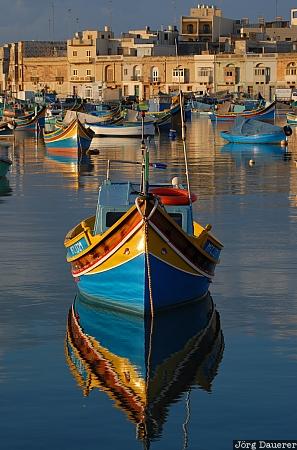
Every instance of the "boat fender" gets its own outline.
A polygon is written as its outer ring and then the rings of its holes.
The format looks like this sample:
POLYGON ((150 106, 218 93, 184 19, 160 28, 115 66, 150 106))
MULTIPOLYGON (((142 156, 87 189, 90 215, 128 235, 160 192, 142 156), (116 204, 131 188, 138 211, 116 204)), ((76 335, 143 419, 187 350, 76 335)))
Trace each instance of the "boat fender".
POLYGON ((283 127, 284 132, 286 136, 291 136, 292 134, 292 128, 290 126, 286 125, 283 127))
MULTIPOLYGON (((150 193, 157 195, 160 199, 163 205, 187 205, 189 204, 189 200, 188 191, 184 189, 174 188, 158 187, 150 190, 150 193)), ((197 200, 197 196, 193 193, 191 193, 191 202, 195 202, 197 200)))

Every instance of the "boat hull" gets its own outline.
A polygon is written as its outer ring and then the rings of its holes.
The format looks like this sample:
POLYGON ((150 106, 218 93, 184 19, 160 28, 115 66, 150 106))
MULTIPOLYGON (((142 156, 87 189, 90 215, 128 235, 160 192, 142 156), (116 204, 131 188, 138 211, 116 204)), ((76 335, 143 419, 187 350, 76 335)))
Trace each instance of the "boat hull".
POLYGON ((91 233, 93 217, 84 221, 68 233, 65 242, 67 250, 67 260, 71 263, 72 273, 79 290, 82 294, 108 306, 136 313, 143 316, 154 312, 183 304, 202 297, 207 293, 220 253, 222 245, 200 225, 196 224, 195 236, 190 236, 179 227, 161 207, 154 207, 152 201, 143 202, 141 214, 134 205, 111 229, 100 235, 91 233), (144 214, 151 219, 144 220, 144 214))
MULTIPOLYGON (((121 125, 101 125, 87 124, 95 134, 97 136, 123 137, 141 137, 143 132, 141 124, 131 125, 133 126, 121 125)), ((148 135, 155 136, 155 128, 153 123, 144 123, 144 136, 150 136, 148 135)))
POLYGON ((237 118, 242 117, 240 118, 245 118, 266 119, 274 119, 275 117, 275 102, 273 102, 273 103, 266 107, 251 111, 250 111, 239 113, 229 112, 231 113, 222 114, 215 112, 214 112, 208 116, 213 121, 233 121, 237 118))
POLYGON ((44 134, 44 139, 46 147, 50 149, 59 149, 63 151, 67 150, 76 151, 77 153, 85 151, 89 149, 93 136, 93 132, 85 128, 79 121, 75 119, 72 123, 71 123, 65 128, 59 128, 53 132, 44 134))
POLYGON ((84 274, 77 279, 77 285, 80 292, 91 300, 110 307, 127 311, 141 315, 146 315, 151 313, 151 307, 154 311, 158 311, 177 306, 204 297, 208 291, 210 282, 210 278, 202 275, 195 275, 170 265, 150 254, 148 258, 143 253, 126 263, 108 270, 91 274, 84 274), (171 283, 174 278, 175 282, 171 283), (113 280, 117 280, 116 284, 113 280))
POLYGON ((220 134, 222 138, 226 140, 231 143, 246 144, 279 144, 287 139, 283 131, 279 132, 280 133, 267 134, 245 135, 233 135, 227 131, 222 131, 220 134))

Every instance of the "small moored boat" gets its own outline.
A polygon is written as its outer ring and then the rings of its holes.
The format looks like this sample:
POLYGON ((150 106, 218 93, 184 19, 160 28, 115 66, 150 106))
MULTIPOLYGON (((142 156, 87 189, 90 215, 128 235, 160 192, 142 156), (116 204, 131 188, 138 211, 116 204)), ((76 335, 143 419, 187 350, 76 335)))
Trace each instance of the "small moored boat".
POLYGON ((235 112, 234 111, 230 112, 224 112, 220 113, 219 111, 215 111, 208 116, 213 121, 233 121, 237 118, 241 117, 242 118, 253 118, 262 120, 263 119, 274 119, 275 115, 275 108, 276 104, 277 103, 273 102, 268 105, 251 111, 235 112))
POLYGON ((151 136, 155 136, 155 129, 154 122, 145 122, 143 127, 141 122, 125 122, 120 124, 87 124, 94 132, 96 136, 124 137, 132 137, 151 136))
POLYGON ((54 149, 68 150, 76 153, 85 151, 89 148, 94 135, 94 133, 90 128, 86 128, 79 120, 75 118, 68 126, 59 128, 52 132, 44 133, 44 141, 47 148, 54 149))
POLYGON ((234 124, 229 131, 224 131, 220 132, 221 137, 231 143, 246 144, 280 144, 287 141, 288 137, 293 133, 289 126, 282 127, 263 122, 259 120, 242 118, 236 119, 234 124))
POLYGON ((111 162, 109 162, 106 179, 100 187, 99 192, 96 214, 82 221, 68 233, 65 239, 65 246, 67 250, 67 260, 71 266, 72 273, 80 292, 106 305, 145 316, 163 309, 183 304, 206 295, 216 267, 218 263, 222 245, 210 231, 210 224, 205 227, 193 221, 192 212, 192 202, 196 201, 196 196, 180 186, 175 178, 171 184, 149 184, 148 175, 150 165, 158 168, 158 164, 149 164, 148 147, 142 146, 143 163, 125 161, 130 164, 142 164, 141 182, 111 182, 110 171, 111 162))

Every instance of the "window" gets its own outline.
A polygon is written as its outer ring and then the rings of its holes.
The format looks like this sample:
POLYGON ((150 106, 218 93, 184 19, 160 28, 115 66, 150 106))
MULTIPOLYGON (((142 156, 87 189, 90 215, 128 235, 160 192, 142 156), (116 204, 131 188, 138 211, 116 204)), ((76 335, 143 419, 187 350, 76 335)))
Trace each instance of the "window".
POLYGON ((287 65, 286 71, 286 75, 289 76, 293 76, 291 75, 295 76, 296 74, 296 67, 295 63, 292 62, 287 65))
POLYGON ((182 214, 180 213, 169 213, 170 217, 173 218, 174 221, 181 227, 182 227, 182 214))
POLYGON ((207 67, 202 67, 198 69, 198 77, 206 77, 210 75, 212 71, 211 68, 207 67))
POLYGON ((128 85, 124 85, 124 95, 125 97, 128 96, 128 91, 129 93, 128 89, 128 85))
POLYGON ((124 69, 124 75, 128 75, 128 69, 124 69))
POLYGON ((189 34, 193 34, 194 30, 193 24, 188 24, 187 27, 187 33, 189 34))
POLYGON ((203 27, 203 33, 205 34, 209 34, 210 32, 210 28, 209 24, 204 24, 203 27))
POLYGON ((73 51, 73 56, 77 56, 77 51, 73 51))
POLYGON ((235 76, 234 75, 233 71, 229 70, 226 71, 226 76, 229 77, 235 76))
POLYGON ((88 35, 87 38, 87 39, 91 40, 89 39, 92 39, 92 35, 88 35))
POLYGON ((88 51, 86 52, 88 57, 92 56, 91 55, 91 51, 90 50, 86 50, 88 51))
POLYGON ((78 70, 77 69, 73 69, 73 76, 77 76, 78 74, 78 70))
POLYGON ((152 71, 152 81, 154 82, 158 82, 159 80, 159 73, 158 68, 153 68, 152 71))
POLYGON ((106 227, 110 227, 118 221, 125 213, 125 211, 116 211, 112 212, 107 212, 106 215, 106 227))
POLYGON ((176 68, 178 69, 174 69, 173 72, 173 77, 177 78, 182 77, 184 77, 184 69, 182 68, 176 68))
POLYGON ((64 77, 61 77, 57 76, 56 78, 56 82, 59 84, 63 84, 64 80, 64 77))
POLYGON ((91 70, 89 69, 86 70, 86 75, 89 76, 91 75, 91 70))
POLYGON ((264 76, 265 74, 265 68, 256 68, 255 71, 255 75, 258 76, 264 76))
POLYGON ((166 32, 164 35, 164 40, 168 40, 168 35, 166 32))

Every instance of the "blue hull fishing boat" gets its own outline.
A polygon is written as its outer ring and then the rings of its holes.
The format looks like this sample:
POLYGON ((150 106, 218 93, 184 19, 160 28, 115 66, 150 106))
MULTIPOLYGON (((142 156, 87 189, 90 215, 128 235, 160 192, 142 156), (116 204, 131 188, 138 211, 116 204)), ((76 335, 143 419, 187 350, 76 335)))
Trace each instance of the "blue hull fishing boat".
POLYGON ((88 150, 91 144, 94 134, 94 132, 88 128, 82 125, 78 119, 74 119, 69 125, 64 127, 58 128, 55 131, 47 133, 44 133, 44 140, 45 144, 48 149, 61 149, 64 153, 67 149, 75 155, 81 152, 88 150))
POLYGON ((292 134, 292 130, 287 126, 283 127, 277 126, 254 119, 240 118, 236 119, 233 127, 228 131, 224 131, 220 132, 221 137, 231 143, 244 144, 277 144, 286 143, 288 139, 288 136, 292 134))
MULTIPOLYGON (((143 143, 141 148, 143 156, 141 182, 112 182, 110 178, 110 163, 109 161, 106 179, 100 187, 99 192, 96 214, 82 221, 68 233, 65 239, 65 246, 67 250, 67 260, 71 266, 72 274, 81 293, 109 306, 143 315, 152 314, 157 311, 186 303, 206 295, 220 256, 222 245, 210 231, 210 224, 205 227, 193 221, 192 204, 196 199, 195 195, 190 193, 188 178, 187 189, 182 188, 176 178, 172 180, 172 184, 149 184, 149 167, 155 164, 149 162, 149 148, 143 143)), ((137 162, 126 161, 130 164, 141 164, 137 162)))
POLYGON ((224 351, 224 340, 220 325, 220 317, 209 294, 203 300, 184 307, 161 314, 154 318, 149 317, 144 320, 136 316, 119 313, 90 304, 84 297, 78 295, 68 314, 65 353, 67 363, 79 387, 85 396, 91 395, 92 391, 98 390, 107 395, 117 408, 122 411, 136 428, 136 437, 149 448, 150 441, 161 437, 163 427, 171 406, 181 399, 183 394, 189 391, 192 386, 210 392, 224 351))

